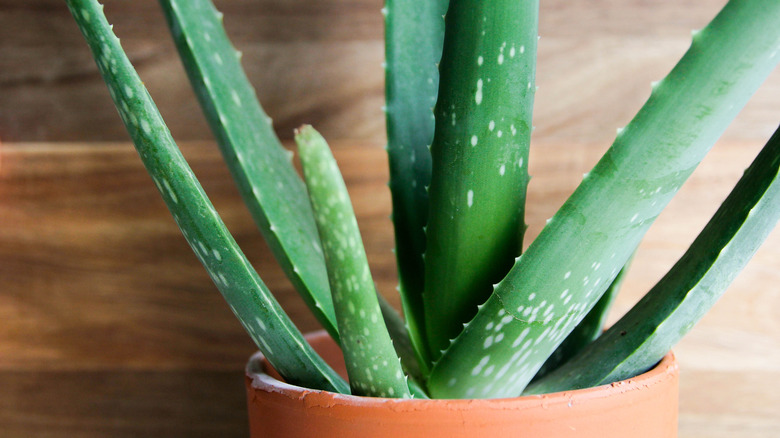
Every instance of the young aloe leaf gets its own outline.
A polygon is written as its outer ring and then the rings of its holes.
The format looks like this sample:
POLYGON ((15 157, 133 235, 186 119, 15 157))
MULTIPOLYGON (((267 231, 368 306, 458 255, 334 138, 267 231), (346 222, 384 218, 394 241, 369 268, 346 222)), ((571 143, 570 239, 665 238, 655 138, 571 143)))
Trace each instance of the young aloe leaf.
POLYGON ((303 184, 291 163, 291 157, 277 139, 269 118, 260 106, 253 88, 243 71, 240 61, 240 54, 232 45, 222 25, 222 14, 217 11, 210 0, 159 0, 190 80, 244 201, 273 253, 287 276, 319 321, 338 343, 339 337, 328 287, 327 275, 313 217, 303 184))
POLYGON ((308 387, 340 392, 348 392, 348 386, 309 346, 267 289, 229 233, 175 144, 155 105, 112 31, 102 11, 103 7, 95 0, 67 0, 67 5, 86 39, 121 117, 143 162, 187 241, 238 318, 270 362, 288 382, 308 387))
POLYGON ((605 327, 609 312, 628 271, 630 260, 620 271, 605 292, 587 314, 557 348, 538 371, 534 379, 540 378, 557 368, 570 359, 601 335, 605 327))
POLYGON ((421 2, 417 0, 386 0, 385 6, 386 90, 386 112, 391 194, 401 297, 408 331, 421 365, 426 366, 429 362, 424 332, 422 291, 424 286, 424 264, 422 256, 425 249, 425 235, 423 229, 427 222, 428 206, 427 188, 430 183, 431 163, 429 148, 433 137, 434 125, 433 109, 438 91, 439 74, 436 65, 441 57, 445 14, 449 0, 437 0, 421 2))
POLYGON ((371 396, 407 398, 411 397, 401 365, 384 322, 358 227, 345 185, 334 159, 324 138, 310 126, 305 126, 295 133, 305 180, 324 252, 328 275, 338 326, 342 341, 341 345, 353 394, 371 396))
POLYGON ((694 34, 691 47, 667 77, 655 86, 649 99, 628 126, 620 133, 612 146, 543 230, 433 369, 427 385, 434 398, 513 396, 519 394, 547 358, 597 301, 633 252, 647 229, 733 118, 780 60, 780 2, 731 0, 706 28, 694 34))
POLYGON ((629 378, 645 371, 658 362, 694 325, 715 303, 736 276, 745 266, 780 218, 780 129, 778 129, 730 194, 688 250, 667 274, 620 320, 603 335, 568 362, 528 388, 528 393, 546 393, 601 385, 629 378))
POLYGON ((492 292, 491 286, 505 276, 522 249, 525 197, 528 180, 527 168, 533 103, 537 33, 538 1, 501 0, 490 2, 475 0, 452 0, 445 21, 445 39, 440 71, 440 89, 435 111, 436 123, 434 139, 431 151, 433 164, 425 260, 425 286, 424 297, 426 332, 432 357, 436 359, 492 292))

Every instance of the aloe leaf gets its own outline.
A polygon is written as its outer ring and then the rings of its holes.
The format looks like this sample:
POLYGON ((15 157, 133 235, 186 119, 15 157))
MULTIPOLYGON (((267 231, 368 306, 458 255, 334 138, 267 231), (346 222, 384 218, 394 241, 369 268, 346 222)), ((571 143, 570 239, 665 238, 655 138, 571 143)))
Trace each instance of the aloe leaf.
POLYGON ((377 293, 380 309, 389 334, 393 342, 393 346, 401 361, 402 366, 407 375, 419 381, 423 381, 423 374, 419 366, 415 350, 411 342, 405 322, 398 313, 384 298, 381 294, 377 293))
POLYGON ((492 285, 504 277, 521 251, 524 225, 525 194, 529 177, 527 169, 533 102, 537 33, 538 1, 501 0, 492 2, 473 0, 452 0, 445 21, 445 39, 440 71, 440 91, 435 110, 436 124, 433 144, 431 149, 433 168, 430 189, 429 221, 426 229, 425 278, 424 300, 426 329, 431 355, 436 359, 492 292, 492 285))
POLYGON ((295 133, 304 176, 324 253, 330 287, 339 330, 342 341, 341 345, 353 394, 358 395, 407 398, 411 397, 401 365, 384 322, 357 223, 342 176, 324 138, 310 126, 304 126, 295 133))
POLYGON ((428 389, 434 398, 485 397, 513 396, 520 393, 547 358, 595 304, 633 252, 648 228, 741 108, 780 60, 780 2, 734 0, 729 2, 707 27, 695 33, 691 47, 666 78, 655 85, 649 99, 611 147, 496 288, 492 295, 435 366, 428 381, 428 389))
POLYGON ((661 280, 622 318, 602 336, 557 370, 527 388, 529 393, 544 393, 602 385, 629 378, 644 372, 658 362, 710 309, 754 254, 780 218, 780 129, 778 129, 713 217, 683 256, 661 280))
POLYGON ((123 50, 106 19, 102 5, 95 0, 67 0, 67 5, 86 39, 121 117, 147 170, 151 176, 187 241, 236 315, 272 365, 288 382, 308 387, 347 393, 347 385, 311 348, 275 300, 241 251, 223 223, 178 149, 155 105, 123 50))
POLYGON ((424 381, 424 375, 420 367, 416 352, 410 338, 407 326, 403 318, 399 314, 381 294, 377 293, 379 304, 389 335, 393 342, 393 346, 401 362, 402 367, 408 378, 407 381, 412 398, 423 399, 429 398, 421 383, 419 383, 424 381))
POLYGON ((574 356, 602 334, 611 308, 630 266, 630 260, 621 270, 601 297, 580 322, 556 349, 539 370, 534 379, 540 378, 557 368, 574 356))
POLYGON ((430 183, 431 168, 430 147, 434 130, 433 108, 438 90, 439 75, 436 66, 441 57, 444 28, 444 18, 449 0, 435 0, 422 2, 415 0, 385 0, 386 76, 386 113, 391 194, 401 297, 408 331, 421 365, 426 366, 431 361, 426 356, 427 349, 424 330, 422 293, 424 286, 424 263, 425 237, 423 229, 427 222, 428 206, 427 188, 430 183))
POLYGON ((210 0, 160 0, 178 50, 193 87, 243 199, 275 257, 285 273, 317 319, 338 343, 339 337, 328 287, 327 275, 312 212, 303 184, 291 163, 291 154, 284 149, 275 134, 270 119, 259 104, 255 91, 242 69, 239 52, 232 46, 222 24, 222 14, 217 11, 210 0))

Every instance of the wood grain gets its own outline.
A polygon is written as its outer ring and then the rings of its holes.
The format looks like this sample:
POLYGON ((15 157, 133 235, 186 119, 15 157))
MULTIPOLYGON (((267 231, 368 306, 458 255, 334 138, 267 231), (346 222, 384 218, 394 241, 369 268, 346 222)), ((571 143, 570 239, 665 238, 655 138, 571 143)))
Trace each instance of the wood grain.
POLYGON ((79 370, 75 371, 0 371, 0 422, 3 437, 35 437, 39 438, 58 437, 224 437, 247 438, 248 432, 243 372, 236 371, 190 370, 160 371, 108 370, 79 370))
MULTIPOLYGON (((129 144, 4 144, 0 156, 0 369, 0 426, 8 437, 45 436, 133 436, 163 433, 167 436, 245 436, 240 371, 253 346, 186 245, 129 144)), ((780 367, 780 323, 775 316, 780 300, 775 289, 780 280, 780 233, 776 230, 717 306, 675 350, 682 367, 680 437, 772 437, 780 425, 777 416, 780 367)), ((723 142, 717 146, 647 235, 614 310, 613 320, 631 306, 684 251, 762 144, 723 142)), ((345 174, 379 289, 395 303, 395 275, 385 153, 379 143, 335 142, 334 153, 345 174)), ((183 151, 235 237, 296 322, 305 332, 318 327, 268 255, 238 197, 213 143, 184 143, 183 151)), ((532 150, 528 216, 530 241, 606 149, 598 145, 536 142, 532 150)))
MULTIPOLYGON (((118 365, 142 368, 189 367, 220 367, 240 368, 253 349, 174 225, 130 144, 118 145, 34 145, 4 146, 0 214, 3 225, 0 235, 0 275, 6 286, 0 300, 0 320, 13 321, 0 326, 0 369, 21 366, 48 369, 118 365)), ((185 147, 185 153, 226 223, 272 290, 277 291, 305 332, 317 327, 264 247, 213 145, 198 144, 185 147)), ((364 175, 357 173, 365 166, 382 170, 383 157, 372 154, 373 148, 359 148, 342 158, 349 170, 344 177, 355 185, 352 195, 362 219, 367 248, 382 267, 378 275, 384 280, 383 289, 392 292, 392 235, 375 231, 389 227, 386 171, 380 170, 364 175)))
MULTIPOLYGON (((383 96, 383 58, 381 0, 224 0, 215 2, 225 14, 225 24, 237 47, 244 52, 243 63, 281 137, 291 139, 293 127, 312 122, 327 138, 347 138, 384 143, 383 96)), ((535 138, 564 142, 610 143, 616 128, 625 125, 649 95, 651 82, 662 78, 682 55, 690 43, 690 30, 706 25, 726 0, 547 0, 541 5, 538 81, 535 118, 535 138)), ((0 0, 0 115, 0 139, 7 141, 124 141, 128 139, 85 44, 61 0, 0 0)), ((208 140, 212 138, 188 84, 155 1, 105 1, 109 18, 177 140, 208 140)), ((733 141, 765 139, 773 130, 780 112, 780 72, 775 73, 725 135, 733 141)))

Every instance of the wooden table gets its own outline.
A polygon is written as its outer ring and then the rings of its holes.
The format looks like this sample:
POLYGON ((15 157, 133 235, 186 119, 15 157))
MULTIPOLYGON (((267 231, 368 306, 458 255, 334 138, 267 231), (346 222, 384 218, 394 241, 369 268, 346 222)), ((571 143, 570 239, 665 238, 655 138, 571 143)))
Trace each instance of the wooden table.
MULTIPOLYGON (((242 367, 254 348, 180 235, 130 144, 29 143, 2 145, 0 176, 0 435, 6 437, 123 437, 127 436, 206 437, 246 437, 242 367)), ((776 231, 714 310, 674 349, 681 364, 680 437, 775 437, 780 426, 780 323, 776 313, 780 305, 780 233, 776 231)), ((648 234, 613 313, 620 315, 667 270, 703 225, 762 144, 729 142, 719 144, 648 234)), ((336 141, 333 146, 352 195, 372 267, 381 291, 395 303, 395 274, 385 153, 379 144, 336 141)), ((213 143, 184 143, 183 151, 235 237, 302 331, 318 327, 273 262, 245 210, 213 143)), ((605 145, 542 143, 537 141, 532 152, 528 220, 530 241, 603 152, 605 145)))

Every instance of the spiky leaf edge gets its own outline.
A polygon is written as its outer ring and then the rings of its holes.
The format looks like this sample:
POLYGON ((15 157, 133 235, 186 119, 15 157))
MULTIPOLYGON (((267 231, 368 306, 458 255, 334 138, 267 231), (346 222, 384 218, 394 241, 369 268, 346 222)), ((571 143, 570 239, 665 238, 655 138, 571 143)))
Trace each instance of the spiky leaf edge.
POLYGON ((121 117, 145 166, 186 239, 235 314, 274 368, 291 384, 349 394, 348 385, 311 348, 275 300, 243 254, 223 223, 178 149, 158 110, 123 50, 103 12, 103 6, 95 0, 66 0, 69 9, 86 39, 121 117))
POLYGON ((665 79, 653 85, 651 96, 630 124, 620 131, 614 144, 542 231, 488 300, 436 364, 428 380, 428 388, 433 398, 493 397, 514 396, 519 394, 547 358, 597 301, 633 252, 647 229, 727 126, 780 60, 780 3, 731 0, 705 28, 694 33, 691 47, 665 79), (498 337, 509 342, 495 342, 498 337))
POLYGON ((630 378, 647 370, 655 364, 706 314, 752 257, 780 219, 780 129, 778 129, 700 234, 681 258, 659 282, 622 318, 603 335, 562 366, 528 387, 526 392, 532 394, 552 392, 596 386, 630 378))
POLYGON ((232 46, 222 23, 222 14, 218 12, 210 0, 159 0, 170 30, 190 81, 244 201, 273 254, 285 273, 317 319, 338 344, 339 336, 329 289, 326 270, 312 211, 306 195, 306 190, 291 162, 292 154, 282 146, 273 129, 271 121, 262 108, 253 87, 244 73, 240 60, 240 53, 232 46))
POLYGON ((440 72, 439 95, 435 110, 436 126, 431 152, 433 168, 429 197, 429 221, 426 228, 425 277, 424 303, 426 331, 431 356, 435 361, 463 327, 492 292, 492 285, 504 277, 521 251, 524 231, 525 196, 529 178, 527 171, 535 90, 535 74, 539 2, 535 0, 499 0, 488 3, 478 0, 451 1, 445 20, 445 37, 440 72))
POLYGON ((430 183, 431 169, 430 147, 434 130, 433 107, 436 101, 439 79, 437 65, 441 57, 444 31, 443 18, 450 0, 436 0, 421 2, 414 0, 386 0, 383 10, 385 17, 385 42, 386 114, 390 178, 389 185, 391 191, 400 294, 408 332, 422 373, 427 374, 431 360, 427 353, 422 297, 424 285, 424 266, 425 236, 423 230, 427 222, 428 208, 427 188, 430 183))

